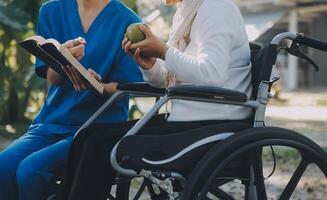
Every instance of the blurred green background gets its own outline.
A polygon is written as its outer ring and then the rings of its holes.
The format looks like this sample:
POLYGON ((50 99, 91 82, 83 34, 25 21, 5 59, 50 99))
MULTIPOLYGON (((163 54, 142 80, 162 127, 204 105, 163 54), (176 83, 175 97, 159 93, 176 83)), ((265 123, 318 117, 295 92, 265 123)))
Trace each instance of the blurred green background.
POLYGON ((35 34, 35 27, 39 8, 43 1, 37 0, 22 1, 20 0, 2 0, 0 3, 0 98, 0 132, 8 132, 15 136, 26 128, 32 117, 33 113, 35 113, 42 103, 45 96, 46 84, 44 80, 37 78, 34 74, 34 66, 33 68, 34 59, 31 55, 27 53, 21 48, 17 47, 17 43, 27 37, 35 34), (27 112, 29 108, 31 112, 27 112))

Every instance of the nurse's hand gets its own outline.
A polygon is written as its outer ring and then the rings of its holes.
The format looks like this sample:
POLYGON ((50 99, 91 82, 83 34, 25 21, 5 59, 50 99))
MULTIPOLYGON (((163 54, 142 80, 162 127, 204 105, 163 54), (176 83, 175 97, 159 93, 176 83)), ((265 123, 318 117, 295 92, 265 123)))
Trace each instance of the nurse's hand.
POLYGON ((72 40, 69 40, 64 43, 63 46, 67 48, 70 53, 78 60, 81 60, 83 57, 85 53, 84 50, 85 50, 86 40, 84 38, 80 37, 76 38, 72 40))
MULTIPOLYGON (((74 67, 70 66, 63 66, 62 68, 65 73, 72 83, 75 90, 78 92, 88 89, 89 89, 92 87, 88 81, 83 77, 82 76, 74 67)), ((88 71, 97 81, 101 82, 101 76, 91 69, 88 69, 88 71)))
POLYGON ((132 44, 125 35, 124 41, 123 39, 122 43, 122 47, 124 50, 126 54, 127 54, 135 60, 135 62, 137 62, 142 69, 147 70, 151 69, 155 63, 157 59, 152 57, 147 57, 142 55, 142 56, 140 55, 141 51, 139 48, 134 51, 130 49, 130 47, 132 44))
POLYGON ((153 34, 149 27, 145 25, 139 25, 139 29, 143 32, 145 36, 145 40, 142 41, 137 43, 131 44, 130 48, 133 52, 137 50, 138 49, 140 49, 142 57, 143 56, 148 57, 152 57, 159 58, 165 60, 165 55, 168 49, 168 48, 167 44, 153 34))

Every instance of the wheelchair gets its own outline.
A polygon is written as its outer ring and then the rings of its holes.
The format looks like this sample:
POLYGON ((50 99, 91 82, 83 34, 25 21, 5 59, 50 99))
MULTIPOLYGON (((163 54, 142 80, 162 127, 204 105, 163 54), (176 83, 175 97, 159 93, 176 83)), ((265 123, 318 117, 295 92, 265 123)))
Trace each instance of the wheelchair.
POLYGON ((272 69, 276 62, 278 51, 282 49, 295 56, 306 59, 310 63, 318 70, 318 66, 298 49, 302 45, 327 52, 327 44, 304 36, 303 34, 286 32, 274 37, 269 45, 250 44, 251 50, 253 94, 251 98, 238 91, 215 87, 194 85, 180 85, 164 89, 154 88, 145 83, 132 83, 119 85, 116 93, 112 95, 92 117, 80 128, 75 137, 80 134, 82 130, 90 125, 98 116, 118 99, 124 95, 130 95, 146 97, 154 97, 158 99, 154 106, 136 123, 116 145, 112 151, 108 153, 113 167, 118 173, 116 184, 115 194, 111 194, 107 197, 112 200, 142 199, 141 194, 146 189, 151 199, 156 200, 167 199, 171 200, 176 199, 186 200, 223 199, 230 200, 235 198, 220 187, 227 183, 237 180, 244 186, 244 200, 263 200, 268 199, 266 190, 262 156, 264 148, 269 148, 275 159, 274 148, 279 147, 285 147, 294 149, 300 154, 300 160, 292 176, 278 198, 282 200, 290 199, 306 169, 311 164, 315 164, 327 178, 327 153, 318 145, 304 136, 291 130, 275 127, 266 127, 264 121, 266 106, 271 96, 271 88, 278 78, 271 79, 272 69), (138 131, 157 113, 159 109, 171 99, 176 99, 219 104, 225 104, 233 106, 244 106, 253 109, 253 116, 250 122, 229 123, 228 121, 205 129, 199 133, 162 135, 137 135, 138 131), (134 177, 144 180, 132 198, 133 182, 134 177), (291 43, 290 47, 282 48, 281 44, 288 39, 291 43))

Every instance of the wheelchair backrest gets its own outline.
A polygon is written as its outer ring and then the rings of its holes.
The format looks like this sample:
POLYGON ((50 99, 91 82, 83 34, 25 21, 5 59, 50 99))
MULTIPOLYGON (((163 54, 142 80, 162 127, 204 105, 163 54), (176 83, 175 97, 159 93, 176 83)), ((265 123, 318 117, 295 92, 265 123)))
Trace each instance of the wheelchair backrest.
POLYGON ((275 65, 277 57, 277 47, 276 45, 272 45, 264 46, 260 44, 254 43, 250 43, 251 54, 252 72, 252 87, 253 85, 252 99, 256 101, 258 93, 259 86, 262 81, 270 81, 270 79, 272 71, 272 67, 275 65))

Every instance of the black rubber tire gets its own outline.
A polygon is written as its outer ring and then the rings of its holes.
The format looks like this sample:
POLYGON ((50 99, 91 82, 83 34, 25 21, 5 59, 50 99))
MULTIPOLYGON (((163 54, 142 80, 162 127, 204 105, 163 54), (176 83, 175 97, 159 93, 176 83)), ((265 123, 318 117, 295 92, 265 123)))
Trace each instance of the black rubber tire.
POLYGON ((119 200, 129 200, 129 196, 130 192, 131 181, 127 181, 127 182, 118 183, 116 189, 116 199, 119 200))
POLYGON ((272 140, 283 140, 291 142, 293 141, 307 147, 313 160, 318 161, 317 166, 322 170, 327 178, 327 156, 326 152, 315 143, 309 139, 302 135, 290 130, 280 128, 272 127, 265 127, 263 128, 253 128, 242 131, 226 139, 215 146, 210 150, 206 154, 198 163, 192 172, 188 179, 185 187, 182 194, 181 199, 184 200, 192 200, 199 199, 198 195, 210 177, 214 176, 217 170, 222 167, 223 163, 228 160, 229 156, 227 155, 231 155, 239 149, 258 142, 272 140))

